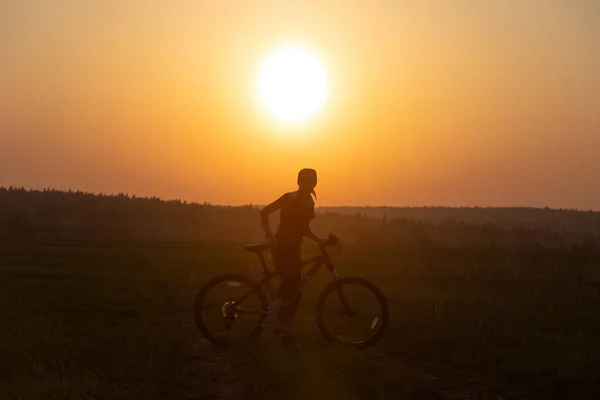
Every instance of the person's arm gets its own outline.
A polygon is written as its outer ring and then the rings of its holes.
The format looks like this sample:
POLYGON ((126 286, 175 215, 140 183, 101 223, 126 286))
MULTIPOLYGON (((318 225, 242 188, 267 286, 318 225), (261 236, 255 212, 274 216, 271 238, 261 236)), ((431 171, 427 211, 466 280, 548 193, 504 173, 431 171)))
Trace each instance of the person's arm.
POLYGON ((303 235, 309 239, 314 241, 320 245, 325 245, 329 243, 329 239, 325 238, 321 238, 316 235, 309 227, 307 232, 303 235))
POLYGON ((320 243, 324 240, 319 237, 308 227, 308 229, 304 236, 318 243, 320 243))
POLYGON ((260 212, 261 224, 266 237, 271 237, 272 235, 269 222, 269 214, 273 213, 281 208, 281 204, 285 195, 277 200, 264 207, 260 212))
MULTIPOLYGON (((324 244, 328 241, 327 239, 323 239, 319 237, 311 230, 309 221, 306 228, 306 232, 305 232, 304 236, 311 240, 312 240, 320 244, 324 244)), ((310 212, 311 213, 310 217, 310 221, 315 218, 314 207, 315 206, 313 206, 310 212)))

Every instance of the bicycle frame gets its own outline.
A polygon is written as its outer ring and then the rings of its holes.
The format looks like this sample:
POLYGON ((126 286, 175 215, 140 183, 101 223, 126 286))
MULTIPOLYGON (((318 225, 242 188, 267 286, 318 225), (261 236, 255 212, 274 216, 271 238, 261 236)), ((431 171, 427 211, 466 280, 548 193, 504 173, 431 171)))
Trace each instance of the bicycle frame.
POLYGON ((199 291, 194 302, 194 316, 196 324, 202 334, 211 342, 218 345, 229 346, 255 339, 263 329, 270 329, 282 333, 294 333, 289 331, 296 305, 308 283, 323 266, 327 267, 333 281, 326 284, 316 299, 314 313, 317 326, 325 338, 330 342, 348 345, 358 349, 367 347, 375 343, 381 336, 389 321, 389 310, 386 298, 379 288, 365 278, 339 275, 331 260, 328 247, 336 246, 339 240, 335 235, 329 234, 328 240, 319 240, 320 252, 301 261, 296 258, 297 254, 290 260, 301 265, 291 265, 294 275, 289 277, 296 288, 293 293, 285 293, 285 299, 277 297, 270 308, 269 303, 276 295, 270 282, 272 278, 279 275, 277 271, 283 272, 278 264, 269 262, 270 268, 265 258, 265 251, 270 247, 266 244, 246 245, 245 250, 255 254, 261 261, 262 271, 260 281, 238 272, 220 274, 206 282, 199 291), (368 307, 362 310, 363 300, 365 294, 375 297, 377 308, 368 307), (242 328, 235 336, 229 336, 229 332, 238 319, 242 328), (273 319, 278 319, 279 323, 275 325, 267 315, 281 309, 285 314, 272 315, 273 319), (357 335, 350 332, 349 323, 358 327, 357 335), (331 324, 337 316, 345 322, 343 326, 335 323, 331 324), (213 296, 207 297, 207 293, 218 295, 224 302, 213 296), (358 296, 354 296, 355 288, 362 290, 358 296), (358 306, 361 312, 351 306, 358 306))
MULTIPOLYGON (((326 265, 334 281, 338 280, 340 277, 333 264, 331 263, 329 255, 325 250, 325 246, 320 246, 321 254, 310 257, 309 259, 301 262, 301 267, 311 264, 313 265, 305 275, 301 279, 300 285, 292 297, 287 301, 290 302, 293 300, 299 295, 310 280, 323 265, 326 265)), ((278 272, 274 271, 269 272, 263 253, 261 252, 257 254, 261 262, 265 276, 259 283, 259 287, 262 287, 266 282, 270 282, 271 278, 278 276, 278 272)), ((240 304, 253 292, 249 291, 236 301, 235 304, 240 304)), ((238 308, 239 311, 247 313, 254 313, 250 311, 244 311, 238 308)), ((261 314, 265 314, 267 312, 262 310, 261 314)), ((339 294, 343 297, 342 293, 339 294)))

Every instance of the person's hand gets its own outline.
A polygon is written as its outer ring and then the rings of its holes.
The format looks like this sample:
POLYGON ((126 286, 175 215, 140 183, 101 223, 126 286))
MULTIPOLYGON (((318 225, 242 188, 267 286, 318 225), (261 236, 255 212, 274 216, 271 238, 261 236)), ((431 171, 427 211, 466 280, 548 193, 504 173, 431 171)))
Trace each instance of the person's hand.
POLYGON ((325 246, 329 244, 329 239, 327 238, 319 238, 317 242, 320 246, 325 246))
POLYGON ((277 238, 272 235, 270 235, 267 237, 267 241, 270 247, 273 248, 277 247, 278 243, 277 238))

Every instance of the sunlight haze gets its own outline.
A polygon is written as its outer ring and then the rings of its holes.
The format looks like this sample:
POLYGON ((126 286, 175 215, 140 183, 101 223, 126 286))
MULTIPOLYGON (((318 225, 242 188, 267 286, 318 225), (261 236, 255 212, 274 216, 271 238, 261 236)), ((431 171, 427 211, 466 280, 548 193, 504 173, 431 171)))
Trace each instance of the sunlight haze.
POLYGON ((260 68, 257 80, 259 100, 263 103, 266 111, 275 118, 288 124, 297 124, 305 122, 322 108, 327 97, 328 85, 327 77, 323 66, 318 56, 301 46, 288 45, 288 46, 274 50, 263 63, 260 68))
POLYGON ((318 205, 372 205, 523 206, 600 209, 600 73, 600 2, 591 0, 425 1, 344 2, 340 1, 254 2, 212 1, 80 1, 7 0, 0 3, 0 186, 69 189, 108 193, 121 193, 224 204, 265 204, 296 187, 296 172, 305 166, 319 171, 318 205), (317 72, 308 81, 308 102, 294 101, 282 111, 277 81, 267 81, 269 101, 261 103, 257 78, 262 65, 280 49, 298 44, 310 49, 317 72))

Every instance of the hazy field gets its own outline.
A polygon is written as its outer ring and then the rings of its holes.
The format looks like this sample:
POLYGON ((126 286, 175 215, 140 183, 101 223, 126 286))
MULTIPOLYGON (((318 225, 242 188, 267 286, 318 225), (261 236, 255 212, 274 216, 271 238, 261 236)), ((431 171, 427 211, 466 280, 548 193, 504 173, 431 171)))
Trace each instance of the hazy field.
POLYGON ((424 250, 407 253, 389 248, 345 247, 334 260, 342 274, 364 276, 380 286, 390 301, 391 324, 383 340, 371 349, 355 351, 331 347, 321 338, 312 319, 315 298, 329 277, 324 270, 311 282, 299 313, 297 328, 305 335, 300 350, 288 354, 268 331, 252 346, 225 351, 204 341, 193 324, 191 307, 196 290, 209 276, 226 271, 241 271, 258 278, 260 272, 253 256, 236 244, 218 244, 194 247, 172 246, 78 246, 5 243, 0 250, 0 398, 292 398, 373 398, 593 398, 600 390, 600 273, 597 256, 574 260, 558 253, 514 253, 504 250, 424 250))

